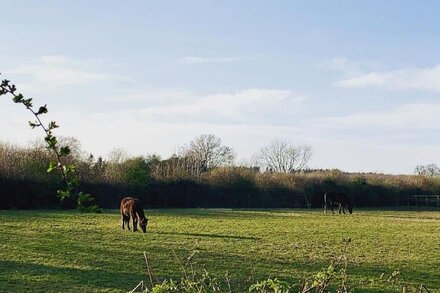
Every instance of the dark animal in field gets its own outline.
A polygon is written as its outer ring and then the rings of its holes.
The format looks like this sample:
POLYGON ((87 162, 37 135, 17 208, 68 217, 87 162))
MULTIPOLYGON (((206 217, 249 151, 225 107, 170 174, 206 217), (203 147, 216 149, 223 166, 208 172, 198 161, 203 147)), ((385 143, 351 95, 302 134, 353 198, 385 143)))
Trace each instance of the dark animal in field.
POLYGON ((120 206, 120 210, 122 219, 122 229, 125 229, 125 225, 127 225, 127 229, 130 230, 130 218, 132 219, 133 225, 133 232, 137 231, 138 227, 138 223, 143 232, 146 233, 148 221, 146 217, 139 201, 137 198, 130 197, 126 197, 121 200, 120 206))
POLYGON ((351 200, 346 194, 338 192, 326 192, 324 195, 324 213, 326 213, 327 209, 329 207, 334 214, 333 206, 338 204, 339 208, 339 214, 341 214, 341 210, 345 215, 345 208, 347 208, 349 213, 352 214, 352 208, 353 208, 351 200))

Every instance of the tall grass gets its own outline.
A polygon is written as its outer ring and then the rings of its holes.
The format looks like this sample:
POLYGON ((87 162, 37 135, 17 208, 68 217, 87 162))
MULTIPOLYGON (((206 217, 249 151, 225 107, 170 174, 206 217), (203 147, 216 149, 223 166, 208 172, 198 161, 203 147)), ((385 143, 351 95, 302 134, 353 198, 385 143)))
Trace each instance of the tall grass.
POLYGON ((351 243, 351 238, 346 239, 342 239, 342 246, 340 254, 335 256, 330 262, 328 266, 296 283, 287 282, 274 277, 270 277, 252 283, 236 284, 233 279, 235 277, 226 272, 223 278, 217 278, 211 275, 205 268, 200 269, 199 265, 194 262, 194 258, 200 251, 193 251, 184 261, 180 260, 176 253, 173 251, 175 258, 181 269, 182 273, 180 279, 168 279, 160 280, 154 271, 154 266, 145 251, 144 256, 147 269, 147 281, 142 281, 133 289, 129 293, 139 292, 148 293, 182 293, 197 292, 201 293, 222 292, 228 293, 237 292, 272 293, 307 293, 311 292, 316 293, 325 293, 330 292, 343 293, 356 292, 359 286, 365 288, 377 286, 387 286, 392 288, 393 292, 416 293, 429 293, 430 291, 427 287, 422 284, 418 285, 411 284, 405 281, 402 277, 400 271, 393 271, 388 277, 384 274, 366 281, 356 282, 351 279, 348 272, 350 258, 349 247, 351 243))

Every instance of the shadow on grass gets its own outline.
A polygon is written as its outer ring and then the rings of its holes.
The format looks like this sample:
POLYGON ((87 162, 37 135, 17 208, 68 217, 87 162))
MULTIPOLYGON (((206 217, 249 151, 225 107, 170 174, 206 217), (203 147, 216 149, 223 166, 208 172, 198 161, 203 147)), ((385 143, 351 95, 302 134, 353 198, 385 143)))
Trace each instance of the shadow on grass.
POLYGON ((87 269, 82 269, 59 267, 47 265, 30 263, 25 263, 14 261, 0 261, 0 292, 82 292, 99 291, 103 292, 118 291, 125 291, 146 277, 141 272, 132 273, 87 269))
POLYGON ((440 207, 432 206, 394 206, 386 207, 388 206, 380 207, 360 207, 356 208, 356 206, 352 209, 356 209, 355 208, 360 211, 369 211, 373 212, 378 211, 389 211, 391 212, 402 211, 402 212, 411 211, 427 212, 432 211, 440 211, 440 207))
POLYGON ((259 240, 262 238, 256 237, 239 236, 227 235, 216 234, 200 233, 192 233, 172 232, 163 232, 153 231, 155 232, 150 232, 151 234, 168 235, 179 235, 183 236, 200 237, 218 238, 227 239, 248 240, 259 240))
POLYGON ((275 217, 278 216, 300 216, 305 211, 309 212, 317 210, 291 209, 229 209, 231 208, 224 209, 214 208, 210 209, 200 208, 191 208, 187 209, 158 209, 146 210, 146 214, 153 217, 157 214, 162 216, 179 217, 187 217, 204 219, 204 218, 224 220, 226 219, 247 220, 251 220, 275 217))
MULTIPOLYGON (((122 292, 132 289, 141 280, 147 279, 145 274, 135 266, 134 273, 94 269, 67 268, 41 264, 28 263, 13 261, 0 261, 0 292, 7 292, 122 292)), ((244 288, 248 287, 251 282, 264 279, 271 275, 294 284, 305 277, 309 277, 317 273, 321 268, 329 266, 326 262, 318 262, 314 263, 301 261, 293 261, 278 263, 270 263, 256 259, 249 259, 250 256, 226 255, 215 253, 203 253, 197 261, 198 266, 206 266, 210 272, 220 277, 228 270, 231 274, 232 280, 236 285, 240 284, 244 288), (254 264, 249 266, 250 262, 254 264)), ((377 277, 382 273, 389 275, 394 269, 376 264, 350 264, 347 271, 357 292, 397 292, 385 284, 375 284, 355 285, 359 280, 371 277, 377 277)), ((396 267, 401 267, 406 280, 418 283, 424 283, 431 288, 435 288, 436 281, 439 276, 435 271, 427 272, 421 272, 412 268, 405 268, 400 264, 396 264, 396 267)), ((178 267, 171 270, 167 264, 165 269, 163 262, 156 263, 152 262, 153 267, 158 273, 160 279, 172 277, 176 280, 181 274, 178 267)), ((178 251, 178 255, 185 255, 184 251, 178 251)))

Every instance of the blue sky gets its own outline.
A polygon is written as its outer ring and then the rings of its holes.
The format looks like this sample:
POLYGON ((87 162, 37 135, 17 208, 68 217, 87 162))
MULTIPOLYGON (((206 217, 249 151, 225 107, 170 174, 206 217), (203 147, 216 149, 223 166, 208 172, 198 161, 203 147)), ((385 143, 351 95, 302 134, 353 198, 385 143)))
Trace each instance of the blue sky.
MULTIPOLYGON (((118 146, 133 154, 159 153, 165 158, 200 133, 214 133, 237 152, 239 162, 247 160, 262 147, 277 138, 296 144, 310 144, 314 152, 310 168, 338 168, 349 171, 411 173, 417 164, 438 163, 440 152, 440 100, 440 25, 438 1, 125 1, 0 1, 2 16, 0 23, 0 70, 5 78, 12 79, 26 95, 34 97, 37 103, 48 103, 50 119, 56 119, 61 126, 59 134, 80 138, 85 149, 97 155, 105 155, 118 146)), ((28 114, 3 97, 0 101, 0 140, 23 144, 40 134, 27 128, 28 114)))

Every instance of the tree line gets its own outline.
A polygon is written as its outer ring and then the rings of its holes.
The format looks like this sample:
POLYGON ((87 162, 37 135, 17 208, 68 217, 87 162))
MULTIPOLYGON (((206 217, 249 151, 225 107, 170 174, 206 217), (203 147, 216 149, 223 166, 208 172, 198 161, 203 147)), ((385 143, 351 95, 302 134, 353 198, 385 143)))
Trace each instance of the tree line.
MULTIPOLYGON (((130 156, 122 150, 115 150, 106 159, 88 154, 82 150, 80 142, 72 138, 59 138, 59 145, 70 145, 70 153, 63 158, 63 164, 75 164, 80 189, 91 193, 95 198, 91 204, 96 204, 104 208, 116 208, 120 199, 127 194, 139 197, 147 207, 155 208, 172 207, 284 208, 322 207, 322 194, 329 190, 347 192, 352 198, 355 206, 399 206, 407 204, 408 195, 420 193, 438 193, 440 189, 440 178, 421 175, 403 175, 399 176, 368 173, 348 173, 337 170, 311 170, 306 167, 312 153, 310 146, 296 146, 277 140, 260 149, 248 164, 234 164, 235 154, 232 148, 224 145, 219 137, 211 134, 204 134, 195 138, 181 148, 178 153, 164 159, 155 154, 140 156, 130 156)), ((48 162, 53 161, 54 154, 48 150, 43 142, 36 142, 25 147, 21 147, 2 142, 0 146, 0 209, 53 208, 72 208, 76 206, 75 199, 67 199, 60 203, 56 191, 63 187, 62 179, 56 174, 46 172, 48 162)))

